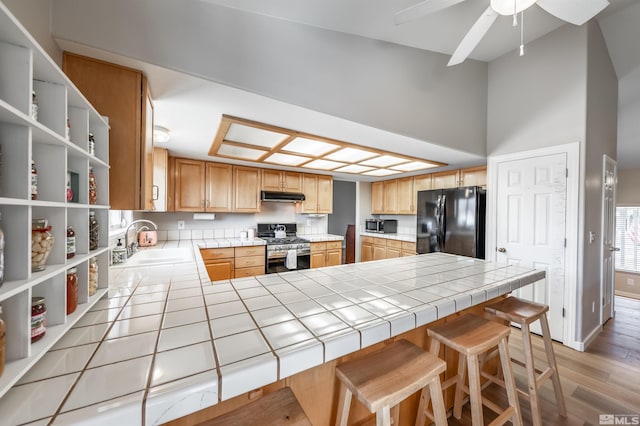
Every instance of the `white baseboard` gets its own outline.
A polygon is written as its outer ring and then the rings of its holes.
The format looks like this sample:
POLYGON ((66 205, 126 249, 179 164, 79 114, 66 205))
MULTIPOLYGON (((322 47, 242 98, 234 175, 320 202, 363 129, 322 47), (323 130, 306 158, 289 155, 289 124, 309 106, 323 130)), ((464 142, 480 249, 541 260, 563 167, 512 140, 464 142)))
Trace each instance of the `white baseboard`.
POLYGON ((592 343, 602 330, 602 325, 599 325, 595 328, 594 328, 582 342, 576 342, 577 346, 576 349, 582 352, 586 350, 591 343, 592 343))

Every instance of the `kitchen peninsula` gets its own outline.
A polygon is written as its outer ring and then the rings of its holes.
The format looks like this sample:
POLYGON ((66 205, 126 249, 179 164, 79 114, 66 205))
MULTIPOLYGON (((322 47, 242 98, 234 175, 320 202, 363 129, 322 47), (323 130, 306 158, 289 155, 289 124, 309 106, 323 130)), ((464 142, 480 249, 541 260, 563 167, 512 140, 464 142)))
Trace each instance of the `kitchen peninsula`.
MULTIPOLYGON (((336 362, 361 354, 397 336, 425 345, 425 327, 463 310, 476 309, 485 302, 544 278, 544 271, 439 253, 244 278, 210 283, 199 249, 212 241, 164 242, 158 249, 182 247, 193 253, 192 261, 143 267, 127 266, 110 269, 110 291, 0 401, 0 412, 9 424, 102 424, 162 424, 191 414, 182 424, 197 422, 265 393, 286 385, 291 387, 314 425, 331 424, 337 395, 333 373, 336 362)), ((403 410, 414 410, 415 398, 403 410)), ((352 412, 355 417, 366 415, 357 409, 352 412)))

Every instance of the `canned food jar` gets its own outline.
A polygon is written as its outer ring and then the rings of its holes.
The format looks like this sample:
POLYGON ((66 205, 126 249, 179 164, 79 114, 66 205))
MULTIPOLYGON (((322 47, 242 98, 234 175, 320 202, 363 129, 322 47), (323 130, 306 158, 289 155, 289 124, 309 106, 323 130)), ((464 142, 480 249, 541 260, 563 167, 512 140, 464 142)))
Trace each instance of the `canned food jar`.
POLYGON ((89 296, 93 296, 96 292, 98 287, 98 263, 96 257, 92 257, 89 262, 89 296))
POLYGON ((53 246, 54 238, 50 231, 52 228, 48 224, 47 219, 34 219, 32 222, 32 243, 31 252, 32 272, 41 271, 45 269, 45 264, 53 246))
POLYGON ((66 311, 67 315, 71 314, 76 310, 78 301, 78 285, 77 268, 71 268, 67 271, 66 278, 66 311))
POLYGON ((42 297, 32 297, 31 320, 31 344, 41 339, 45 335, 46 331, 46 310, 45 299, 42 297))
POLYGON ((66 258, 69 259, 74 257, 76 253, 76 236, 75 232, 72 227, 72 226, 68 225, 66 233, 66 258))

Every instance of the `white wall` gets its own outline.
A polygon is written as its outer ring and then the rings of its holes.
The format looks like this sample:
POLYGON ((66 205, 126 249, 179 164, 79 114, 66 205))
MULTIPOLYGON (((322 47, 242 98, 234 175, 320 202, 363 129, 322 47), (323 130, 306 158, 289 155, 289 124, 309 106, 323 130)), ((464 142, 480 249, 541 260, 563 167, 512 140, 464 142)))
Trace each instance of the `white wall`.
POLYGON ((59 66, 62 61, 62 51, 52 37, 50 25, 51 19, 51 10, 52 0, 1 0, 16 17, 20 22, 59 66))
POLYGON ((160 0, 54 0, 53 31, 55 36, 151 63, 167 68, 182 71, 227 85, 359 123, 478 155, 485 155, 487 63, 470 60, 448 69, 446 55, 304 25, 215 5, 205 1, 160 0))

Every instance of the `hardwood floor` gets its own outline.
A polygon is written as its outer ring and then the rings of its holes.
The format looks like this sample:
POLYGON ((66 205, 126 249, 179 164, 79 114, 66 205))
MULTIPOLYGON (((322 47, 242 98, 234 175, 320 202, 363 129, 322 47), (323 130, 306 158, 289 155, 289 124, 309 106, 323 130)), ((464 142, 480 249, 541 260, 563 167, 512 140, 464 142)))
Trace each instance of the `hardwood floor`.
MULTIPOLYGON (((546 381, 540 391, 542 401, 543 421, 545 425, 588 425, 599 426, 599 414, 640 414, 640 300, 616 297, 615 304, 616 316, 605 324, 604 329, 585 352, 579 352, 559 344, 553 344, 568 412, 567 418, 560 417, 557 413, 551 380, 546 381)), ((512 356, 523 360, 521 332, 513 328, 510 339, 510 348, 512 356)), ((533 343, 537 366, 545 366, 544 348, 541 337, 534 336, 533 343)), ((489 397, 506 407, 506 396, 502 397, 503 389, 491 387, 487 389, 489 397)), ((467 404, 460 421, 450 417, 449 425, 471 425, 470 412, 467 404)), ((530 407, 528 400, 520 398, 524 425, 531 425, 530 407)), ((526 377, 523 369, 515 365, 514 372, 519 386, 526 388, 526 377)), ((491 411, 485 409, 485 422, 496 417, 491 411)))

